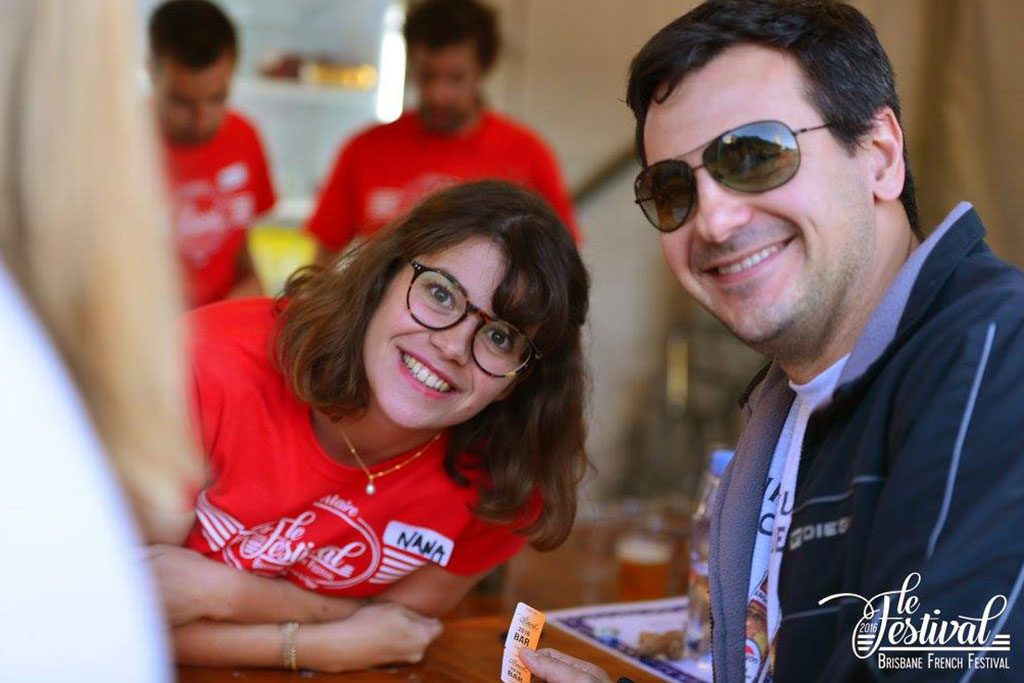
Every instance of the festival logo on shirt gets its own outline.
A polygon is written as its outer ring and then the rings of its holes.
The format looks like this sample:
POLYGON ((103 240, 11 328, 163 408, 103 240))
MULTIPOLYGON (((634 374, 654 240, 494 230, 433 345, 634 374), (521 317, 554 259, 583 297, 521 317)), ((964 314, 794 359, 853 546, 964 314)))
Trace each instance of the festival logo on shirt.
POLYGON ((235 535, 223 549, 225 560, 232 565, 270 576, 291 575, 312 589, 342 589, 364 582, 380 564, 381 548, 373 529, 359 516, 359 509, 350 501, 331 494, 313 503, 312 508, 297 515, 257 525, 235 535), (324 540, 338 538, 348 539, 343 545, 335 545, 324 540))
POLYGON ((880 593, 870 598, 854 593, 839 593, 823 597, 818 604, 823 605, 834 600, 861 600, 864 604, 862 617, 853 630, 851 646, 855 655, 860 659, 875 657, 880 670, 936 669, 953 670, 978 669, 1009 669, 1009 656, 1010 646, 1010 634, 996 632, 1006 621, 1002 618, 1008 607, 1007 596, 1000 594, 994 595, 983 607, 981 615, 976 617, 962 614, 943 617, 940 609, 921 609, 920 598, 912 594, 922 581, 922 574, 915 572, 907 576, 900 589, 880 593))
POLYGON ((396 582, 430 562, 443 567, 447 566, 455 546, 453 540, 432 529, 410 525, 396 520, 387 523, 382 540, 360 514, 359 508, 352 501, 336 495, 326 496, 313 503, 310 509, 247 529, 231 515, 213 506, 204 492, 198 497, 196 511, 202 534, 212 551, 219 551, 225 562, 237 568, 272 577, 290 576, 311 590, 341 590, 361 583, 388 584, 396 582))
POLYGON ((255 214, 255 197, 252 192, 245 191, 249 178, 249 168, 245 162, 236 161, 217 172, 214 183, 204 178, 185 183, 176 189, 172 198, 173 222, 177 244, 183 257, 198 267, 202 267, 224 242, 235 227, 248 227, 255 214))

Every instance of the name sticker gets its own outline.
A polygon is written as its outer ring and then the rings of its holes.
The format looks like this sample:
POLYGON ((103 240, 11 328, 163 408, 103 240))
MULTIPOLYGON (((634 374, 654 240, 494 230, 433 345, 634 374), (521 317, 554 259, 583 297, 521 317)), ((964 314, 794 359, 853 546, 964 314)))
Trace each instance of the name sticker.
POLYGON ((451 539, 436 531, 428 528, 409 525, 398 521, 390 521, 386 527, 383 538, 385 544, 443 567, 447 566, 454 548, 454 543, 451 539))

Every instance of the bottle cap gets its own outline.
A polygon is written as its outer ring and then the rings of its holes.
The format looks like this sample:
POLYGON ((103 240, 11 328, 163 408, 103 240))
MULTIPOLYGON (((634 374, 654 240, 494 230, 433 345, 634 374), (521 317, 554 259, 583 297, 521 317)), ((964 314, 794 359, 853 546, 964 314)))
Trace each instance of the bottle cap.
POLYGON ((712 450, 710 464, 710 472, 716 476, 721 477, 734 454, 734 450, 721 448, 712 450))

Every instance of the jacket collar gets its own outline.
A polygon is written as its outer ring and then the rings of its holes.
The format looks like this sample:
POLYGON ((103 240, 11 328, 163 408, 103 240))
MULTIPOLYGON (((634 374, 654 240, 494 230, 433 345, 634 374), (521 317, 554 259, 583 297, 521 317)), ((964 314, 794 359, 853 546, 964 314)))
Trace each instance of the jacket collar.
POLYGON ((886 291, 853 349, 849 360, 840 378, 840 386, 864 376, 896 339, 915 327, 940 288, 967 252, 984 237, 985 231, 977 214, 968 202, 960 202, 933 232, 910 256, 886 291))

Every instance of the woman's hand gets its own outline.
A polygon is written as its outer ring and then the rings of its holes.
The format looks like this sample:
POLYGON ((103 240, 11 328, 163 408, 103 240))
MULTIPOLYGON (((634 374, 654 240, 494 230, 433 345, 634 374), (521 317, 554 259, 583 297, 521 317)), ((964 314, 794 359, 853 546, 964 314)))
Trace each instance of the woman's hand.
POLYGON ((147 546, 147 560, 161 596, 167 620, 172 627, 206 618, 217 619, 222 617, 222 606, 229 601, 235 570, 189 549, 166 545, 147 546))
POLYGON ((390 663, 415 663, 421 661, 426 648, 443 631, 439 620, 423 616, 401 605, 393 603, 374 603, 362 607, 348 618, 341 621, 301 627, 298 637, 297 657, 299 666, 327 672, 336 672, 358 670, 390 663))
POLYGON ((548 683, 610 683, 610 679, 605 671, 594 664, 577 659, 550 648, 545 648, 535 652, 527 649, 520 650, 520 658, 530 671, 534 675, 548 683))

